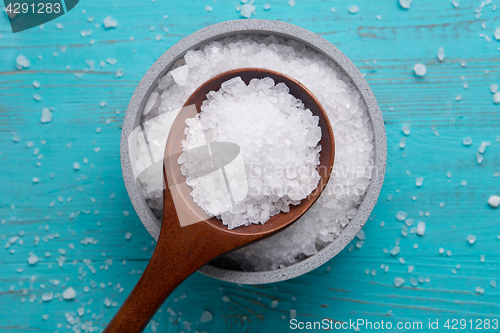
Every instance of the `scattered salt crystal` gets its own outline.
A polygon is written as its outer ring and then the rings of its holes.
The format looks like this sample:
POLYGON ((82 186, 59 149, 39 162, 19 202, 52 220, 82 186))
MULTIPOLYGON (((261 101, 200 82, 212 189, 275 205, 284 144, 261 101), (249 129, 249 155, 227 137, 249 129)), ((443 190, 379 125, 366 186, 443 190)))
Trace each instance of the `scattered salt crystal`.
POLYGON ((246 3, 242 5, 240 11, 240 15, 246 18, 251 18, 253 14, 254 16, 256 7, 251 3, 246 3))
POLYGON ((42 85, 38 82, 40 81, 34 80, 33 82, 33 86, 36 88, 40 88, 41 86, 42 85))
POLYGON ((107 58, 106 61, 107 62, 111 65, 115 65, 117 62, 117 60, 113 58, 107 58))
POLYGON ((402 211, 398 211, 396 215, 396 219, 399 221, 404 221, 408 215, 406 212, 402 211))
POLYGON ((206 12, 211 12, 212 11, 212 7, 210 5, 206 5, 204 9, 206 12))
POLYGON ((482 141, 482 142, 479 148, 478 147, 478 152, 482 154, 484 154, 485 151, 487 147, 491 145, 491 142, 487 141, 482 141))
POLYGON ((111 16, 107 16, 103 21, 104 27, 107 28, 116 28, 117 26, 117 21, 112 18, 111 16))
POLYGON ((470 244, 474 244, 476 240, 476 237, 473 235, 469 235, 467 238, 467 240, 469 243, 470 244))
POLYGON ((496 40, 500 40, 500 26, 499 26, 497 27, 496 28, 494 34, 494 36, 496 40))
POLYGON ((30 62, 25 56, 21 54, 16 59, 16 67, 19 71, 20 70, 24 68, 29 68, 30 64, 30 62))
POLYGON ((490 281, 490 285, 493 289, 494 288, 496 287, 496 282, 497 281, 494 280, 490 281))
POLYGON ((400 263, 404 265, 406 262, 404 258, 402 257, 400 257, 399 260, 400 263))
POLYGON ((75 170, 79 170, 80 168, 80 164, 78 162, 74 162, 73 165, 73 169, 75 170))
POLYGON ((39 259, 36 255, 33 254, 29 255, 29 256, 27 260, 30 265, 35 265, 39 260, 39 259))
POLYGON ((426 66, 424 64, 418 63, 414 65, 414 71, 417 76, 421 76, 421 77, 425 76, 426 72, 426 66))
POLYGON ((271 307, 274 308, 276 308, 278 305, 278 300, 273 300, 271 303, 271 307))
POLYGON ((441 47, 438 49, 437 56, 439 60, 439 61, 443 61, 445 57, 445 52, 443 47, 441 47))
POLYGON ((495 94, 496 93, 498 92, 498 88, 499 88, 498 84, 492 84, 491 86, 490 84, 490 89, 491 93, 495 94))
POLYGON ((495 104, 500 104, 500 92, 496 92, 493 96, 493 100, 495 104))
POLYGON ((456 96, 455 99, 457 102, 460 101, 461 101, 462 97, 460 94, 456 96))
POLYGON ((32 182, 33 180, 33 184, 34 182, 35 184, 40 182, 40 178, 36 177, 33 177, 32 182))
POLYGON ((101 127, 97 127, 95 131, 96 133, 100 133, 102 129, 101 127))
POLYGON ((52 112, 47 108, 43 108, 41 116, 40 121, 45 124, 45 123, 49 123, 52 119, 52 112))
POLYGON ((405 280, 405 279, 400 277, 396 277, 394 280, 394 285, 398 288, 402 286, 404 284, 405 280))
POLYGON ((500 196, 494 195, 488 199, 488 203, 491 207, 495 208, 499 207, 500 203, 500 196))
POLYGON ((476 160, 478 164, 481 164, 483 160, 483 155, 482 155, 478 152, 476 152, 476 160))
POLYGON ((446 250, 447 257, 448 255, 450 257, 452 255, 452 251, 450 250, 446 250))
POLYGON ((454 7, 457 8, 458 8, 460 4, 459 1, 455 0, 452 0, 451 2, 454 7))
POLYGON ((414 265, 409 265, 408 268, 408 273, 412 273, 414 269, 414 265))
POLYGON ((224 296, 223 295, 222 300, 227 303, 228 302, 230 302, 230 300, 228 296, 224 296))
POLYGON ((402 128, 402 132, 406 135, 410 135, 410 126, 408 125, 404 125, 402 128))
POLYGON ((405 137, 401 138, 401 139, 399 143, 399 147, 402 149, 405 148, 406 144, 406 137, 405 137))
POLYGON ((33 97, 34 100, 38 101, 38 102, 42 100, 42 96, 38 94, 34 94, 33 97))
POLYGON ((162 40, 162 35, 161 34, 157 34, 155 37, 155 41, 157 41, 157 42, 162 40))
POLYGON ((472 139, 471 137, 467 137, 462 140, 463 145, 468 146, 470 146, 472 143, 472 139))
POLYGON ((76 291, 71 287, 70 287, 66 289, 62 294, 63 299, 68 300, 74 299, 76 296, 76 291))
POLYGON ((129 216, 129 212, 126 210, 124 210, 123 213, 124 216, 127 217, 129 216))
POLYGON ((56 26, 56 28, 60 30, 64 28, 63 24, 59 23, 57 23, 56 26))
POLYGON ((365 240, 365 232, 362 230, 360 230, 356 236, 359 240, 365 240))
POLYGON ((409 9, 411 4, 412 0, 399 0, 399 3, 401 7, 405 9, 409 9))
POLYGON ((445 250, 444 248, 439 248, 438 252, 440 253, 438 254, 442 254, 446 251, 445 250))
POLYGON ((479 286, 478 285, 475 289, 476 293, 481 294, 483 294, 485 290, 479 286))
POLYGON ((393 247, 390 251, 390 254, 394 256, 398 255, 400 252, 400 247, 398 246, 393 247))
POLYGON ((359 11, 359 7, 357 5, 353 5, 348 8, 350 9, 348 9, 351 14, 355 14, 359 11))
POLYGON ((426 226, 425 222, 420 221, 419 223, 418 221, 417 228, 417 234, 420 236, 424 236, 425 232, 426 226))
POLYGON ((485 255, 481 255, 480 257, 480 261, 484 263, 485 261, 485 255))
POLYGON ((293 8, 294 8, 296 4, 295 0, 289 0, 288 3, 289 6, 293 8))
POLYGON ((124 76, 124 71, 120 68, 116 71, 115 76, 115 78, 120 78, 124 76))
POLYGON ((52 292, 47 292, 49 293, 44 293, 41 295, 42 301, 46 302, 51 301, 54 297, 54 293, 52 292))
POLYGON ((272 6, 268 3, 267 2, 264 6, 264 10, 269 10, 271 7, 272 6))
POLYGON ((96 147, 94 150, 95 153, 98 153, 100 151, 100 147, 96 147))
POLYGON ((202 323, 208 322, 212 320, 213 318, 212 314, 208 311, 204 311, 201 316, 200 321, 202 323))
POLYGON ((292 319, 296 318, 297 313, 295 309, 291 309, 290 312, 290 318, 292 319))
POLYGON ((101 101, 100 105, 101 107, 105 107, 107 104, 107 102, 105 101, 101 101))
POLYGON ((416 186, 418 187, 422 186, 424 179, 423 177, 417 177, 416 180, 416 186))
POLYGON ((466 180, 462 180, 461 184, 462 186, 466 186, 467 182, 466 180))
POLYGON ((125 239, 127 239, 127 240, 131 238, 132 237, 132 233, 128 232, 125 234, 125 239))

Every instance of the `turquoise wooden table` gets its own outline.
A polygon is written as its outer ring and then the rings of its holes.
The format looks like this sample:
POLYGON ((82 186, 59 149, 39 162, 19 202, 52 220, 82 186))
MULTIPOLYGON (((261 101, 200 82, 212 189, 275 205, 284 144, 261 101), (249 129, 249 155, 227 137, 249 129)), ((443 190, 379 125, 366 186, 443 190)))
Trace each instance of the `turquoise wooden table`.
MULTIPOLYGON (((363 246, 347 248, 323 267, 285 282, 253 286, 229 284, 196 273, 177 289, 148 327, 147 332, 282 332, 292 330, 290 316, 301 322, 329 319, 342 323, 360 319, 391 324, 422 322, 422 327, 392 328, 399 332, 434 331, 427 324, 438 320, 440 331, 448 331, 445 320, 464 319, 468 322, 463 332, 476 331, 476 326, 493 331, 500 316, 500 257, 500 211, 487 204, 489 196, 500 195, 500 105, 495 105, 489 85, 500 82, 500 42, 493 35, 500 22, 500 1, 456 1, 414 0, 409 9, 403 9, 397 1, 341 0, 330 1, 296 0, 294 8, 284 0, 255 1, 255 18, 286 21, 318 33, 341 49, 365 74, 383 112, 388 138, 388 165, 385 183, 375 210, 365 226, 366 239, 363 246), (396 216, 400 210, 426 225, 425 235, 406 234, 396 216), (418 78, 412 69, 416 63, 426 64, 427 74, 418 78), (483 141, 490 142, 479 165, 475 154, 483 141), (443 62, 436 58, 440 46, 446 51, 443 62), (407 138, 401 128, 409 124, 411 132, 407 138), (473 138, 470 147, 461 143, 465 137, 473 138), (395 287, 395 278, 405 279, 401 287, 395 287), (356 14, 348 12, 351 5, 360 7, 356 14), (416 177, 423 177, 423 186, 416 187, 416 177), (477 238, 472 245, 467 239, 470 234, 477 238), (397 246, 400 254, 386 253, 397 246), (406 137, 406 146, 400 149, 401 138, 406 137)), ((155 244, 135 214, 122 181, 119 151, 120 127, 130 97, 144 73, 163 52, 186 35, 213 23, 242 18, 235 8, 237 0, 155 1, 110 1, 82 0, 74 10, 50 23, 12 35, 6 15, 0 14, 0 235, 3 245, 0 256, 0 331, 5 332, 98 332, 103 329, 145 269, 155 244), (29 68, 16 70, 16 58, 22 54, 31 62, 29 68), (119 23, 115 29, 104 29, 102 21, 109 15, 119 23), (52 120, 44 124, 40 122, 43 107, 52 110, 52 120)), ((377 331, 361 325, 357 330, 364 332, 377 331)))

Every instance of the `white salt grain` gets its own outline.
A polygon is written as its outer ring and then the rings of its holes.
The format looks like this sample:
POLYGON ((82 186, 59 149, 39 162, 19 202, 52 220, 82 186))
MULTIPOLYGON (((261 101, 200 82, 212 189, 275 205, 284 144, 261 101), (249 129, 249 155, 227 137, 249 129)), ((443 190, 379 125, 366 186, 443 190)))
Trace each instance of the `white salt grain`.
POLYGON ((399 288, 400 287, 404 284, 405 280, 405 279, 400 277, 396 277, 394 280, 394 283, 395 287, 399 288))
POLYGON ((426 72, 426 66, 420 63, 418 63, 414 65, 414 68, 413 68, 416 75, 421 77, 425 76, 426 72))
POLYGON ((402 132, 406 135, 408 135, 406 136, 410 135, 410 126, 408 125, 404 125, 402 128, 402 132))
POLYGON ((405 137, 401 138, 401 139, 399 143, 399 148, 403 149, 404 147, 405 149, 406 143, 406 137, 405 137))
POLYGON ((500 26, 499 26, 497 27, 496 28, 494 34, 494 36, 496 40, 500 40, 500 26))
POLYGON ((423 183, 424 179, 423 177, 417 177, 416 180, 416 185, 417 187, 421 187, 423 183))
POLYGON ((445 52, 443 47, 438 48, 437 57, 439 61, 443 61, 445 57, 445 52))
POLYGON ((21 54, 16 59, 16 68, 19 70, 24 69, 22 68, 26 69, 30 67, 30 62, 25 56, 21 54))
POLYGON ((348 8, 350 9, 348 9, 351 14, 355 14, 359 11, 359 7, 357 5, 353 5, 348 8))
POLYGON ((107 28, 116 28, 117 26, 117 21, 112 18, 111 16, 107 16, 103 21, 104 27, 107 28))
POLYGON ((420 221, 419 223, 418 221, 417 228, 417 234, 420 236, 424 236, 425 232, 426 226, 425 222, 420 221))
POLYGON ((475 289, 476 293, 481 294, 483 294, 485 290, 479 286, 478 285, 475 289))
POLYGON ((247 3, 242 6, 241 5, 240 15, 246 18, 251 18, 253 14, 254 16, 256 7, 251 3, 247 3))
POLYGON ((411 4, 412 0, 399 0, 399 3, 401 7, 405 9, 409 9, 411 4))
POLYGON ((79 170, 80 168, 80 164, 78 162, 74 162, 73 165, 73 169, 75 170, 79 170))
POLYGON ((495 94, 496 93, 498 92, 498 88, 499 88, 498 84, 492 84, 491 86, 490 84, 490 89, 491 93, 495 94))
POLYGON ((52 112, 47 108, 43 108, 41 115, 40 121, 45 124, 45 123, 49 123, 52 119, 52 112))
POLYGON ((63 299, 68 300, 74 299, 76 296, 76 291, 71 287, 70 287, 66 289, 62 294, 63 299))
POLYGON ((398 211, 396 215, 396 219, 399 221, 404 221, 408 215, 406 212, 402 211, 398 211))
POLYGON ((478 147, 478 152, 482 154, 484 154, 485 151, 487 147, 491 145, 491 142, 487 141, 482 141, 482 142, 479 148, 478 147))
POLYGON ((202 323, 208 322, 212 320, 213 319, 213 315, 208 311, 204 311, 201 316, 200 321, 202 323))
POLYGON ((493 96, 493 100, 495 104, 500 104, 500 92, 496 92, 493 96))
POLYGON ((476 237, 473 235, 469 235, 467 238, 467 240, 469 243, 470 244, 474 244, 476 240, 476 237))
POLYGON ((289 6, 293 8, 294 8, 296 4, 295 0, 289 0, 288 3, 289 6))
POLYGON ((452 0, 451 2, 454 7, 457 8, 458 8, 460 4, 459 1, 455 0, 452 0))
POLYGON ((495 208, 499 207, 500 203, 500 196, 494 195, 488 199, 488 203, 491 207, 495 208))
POLYGON ((470 146, 472 143, 472 139, 471 137, 467 137, 462 140, 463 145, 468 146, 470 146))

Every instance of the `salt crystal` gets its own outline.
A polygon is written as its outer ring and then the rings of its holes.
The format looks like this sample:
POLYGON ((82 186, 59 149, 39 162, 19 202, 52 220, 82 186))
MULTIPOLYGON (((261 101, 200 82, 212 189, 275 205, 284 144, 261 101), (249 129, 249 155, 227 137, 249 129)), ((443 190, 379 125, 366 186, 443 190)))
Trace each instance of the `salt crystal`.
POLYGON ((230 300, 228 296, 224 296, 223 295, 222 300, 227 303, 231 301, 230 300))
POLYGON ((20 70, 24 68, 29 68, 30 64, 30 62, 24 55, 20 54, 16 59, 16 67, 19 71, 20 70))
POLYGON ((399 221, 404 221, 408 215, 406 212, 402 211, 398 211, 396 215, 396 219, 399 221))
POLYGON ((414 68, 413 68, 416 75, 421 77, 425 76, 426 72, 426 66, 420 63, 418 63, 414 65, 414 68))
POLYGON ((162 40, 162 35, 161 34, 157 34, 155 37, 155 41, 157 41, 157 42, 162 40))
POLYGON ((479 148, 478 147, 478 152, 482 154, 484 154, 485 151, 487 147, 491 145, 491 142, 487 141, 482 141, 482 142, 479 148))
POLYGON ((452 255, 452 251, 450 250, 446 250, 447 257, 448 255, 450 257, 452 255))
POLYGON ((405 279, 400 277, 396 277, 394 280, 394 285, 398 288, 402 286, 404 284, 405 280, 405 279))
POLYGON ((33 177, 32 182, 33 180, 33 184, 34 182, 35 184, 40 182, 40 178, 36 177, 33 177))
POLYGON ((127 239, 127 240, 131 238, 132 237, 132 233, 128 232, 125 234, 125 239, 127 239))
POLYGON ((292 319, 296 318, 297 313, 295 309, 291 309, 290 312, 290 318, 292 319))
POLYGON ((107 104, 107 102, 105 101, 101 101, 100 105, 101 107, 105 107, 107 104))
POLYGON ((288 3, 289 6, 293 8, 294 8, 296 4, 295 0, 289 0, 288 3))
POLYGON ((271 307, 274 308, 276 308, 278 305, 278 300, 273 300, 271 303, 271 307))
POLYGON ((468 146, 470 146, 472 143, 472 141, 471 137, 467 137, 462 140, 463 145, 468 146))
POLYGON ((493 100, 495 104, 500 104, 500 92, 496 92, 493 96, 493 100))
POLYGON ((459 5, 459 1, 455 0, 452 0, 451 2, 454 7, 457 8, 458 8, 460 4, 459 5))
POLYGON ((402 149, 405 148, 406 144, 406 137, 405 137, 401 138, 401 139, 399 143, 399 147, 402 149))
POLYGON ((272 6, 268 3, 267 2, 264 6, 264 10, 269 10, 271 7, 272 6))
POLYGON ((456 102, 461 101, 462 97, 461 95, 457 95, 455 98, 455 100, 458 101, 456 102))
POLYGON ((80 168, 80 164, 78 162, 74 162, 73 165, 73 169, 75 170, 79 170, 80 168))
POLYGON ((31 256, 30 254, 27 260, 30 265, 35 265, 39 260, 39 258, 35 255, 31 254, 31 256))
POLYGON ((439 248, 438 252, 440 253, 438 254, 442 254, 446 251, 445 250, 444 248, 439 248))
POLYGON ((419 223, 418 221, 417 228, 417 234, 420 236, 424 236, 425 232, 426 226, 425 222, 420 221, 419 223))
POLYGON ((245 3, 245 4, 241 6, 240 13, 240 15, 246 18, 251 18, 253 14, 254 16, 256 7, 251 3, 245 3))
POLYGON ((51 301, 54 297, 54 293, 52 292, 47 292, 49 293, 44 293, 41 295, 42 301, 46 302, 51 301))
POLYGON ((496 40, 500 40, 500 26, 499 26, 497 27, 496 28, 494 34, 494 36, 496 40))
POLYGON ((402 128, 402 132, 406 135, 408 135, 406 136, 410 135, 410 126, 408 125, 404 125, 402 128))
POLYGON ((38 102, 42 100, 42 96, 38 94, 34 94, 33 97, 34 100, 38 101, 38 102))
POLYGON ((423 177, 417 177, 416 180, 416 186, 418 187, 422 186, 424 179, 423 177))
POLYGON ((353 5, 348 8, 350 9, 348 9, 351 14, 355 14, 359 11, 359 7, 357 5, 353 5))
POLYGON ((498 86, 499 88, 498 84, 492 84, 491 86, 490 84, 490 88, 491 94, 492 92, 494 94, 498 92, 498 86))
POLYGON ((438 49, 437 56, 439 60, 439 61, 443 61, 445 57, 445 52, 443 47, 441 47, 438 49))
POLYGON ((36 88, 40 88, 41 86, 42 85, 38 82, 40 81, 34 80, 33 82, 33 86, 36 88))
POLYGON ((488 199, 488 203, 491 207, 495 208, 499 207, 500 203, 500 196, 494 195, 488 199))
POLYGON ((390 251, 390 254, 394 256, 398 255, 400 252, 400 247, 398 246, 393 247, 390 251))
POLYGON ((206 12, 211 12, 212 11, 212 7, 210 5, 206 5, 204 9, 206 12))
POLYGON ((485 290, 479 286, 478 285, 475 289, 476 293, 481 294, 483 294, 485 290))
POLYGON ((47 108, 43 108, 41 116, 40 121, 45 124, 45 123, 49 123, 52 119, 52 112, 47 108))
POLYGON ((117 62, 117 60, 113 58, 107 58, 106 61, 107 62, 111 65, 115 65, 117 62))
POLYGON ((208 322, 212 320, 213 318, 212 314, 208 311, 204 311, 201 316, 200 321, 202 323, 208 322))
POLYGON ((56 26, 56 28, 60 30, 64 28, 63 24, 59 23, 57 23, 56 26))
POLYGON ((481 164, 483 160, 483 155, 482 155, 478 152, 476 152, 476 160, 478 164, 481 164))
POLYGON ((126 210, 124 210, 123 213, 124 216, 127 217, 129 216, 129 212, 126 210))
POLYGON ((467 238, 467 240, 469 243, 470 244, 474 244, 476 240, 476 237, 473 235, 469 235, 467 238))
POLYGON ((414 265, 409 265, 408 268, 408 273, 412 273, 414 269, 414 265))
POLYGON ((76 291, 71 287, 70 287, 66 289, 62 294, 63 299, 68 300, 74 299, 76 296, 76 291))
POLYGON ((111 16, 107 16, 103 21, 104 27, 107 28, 116 28, 117 26, 117 21, 112 18, 111 16))
POLYGON ((496 282, 497 281, 494 280, 490 281, 490 285, 493 289, 494 288, 496 287, 496 282))
POLYGON ((120 68, 116 71, 115 76, 115 78, 120 78, 124 76, 124 71, 120 68))
POLYGON ((102 128, 101 127, 97 127, 95 131, 96 133, 100 133, 102 130, 102 128))

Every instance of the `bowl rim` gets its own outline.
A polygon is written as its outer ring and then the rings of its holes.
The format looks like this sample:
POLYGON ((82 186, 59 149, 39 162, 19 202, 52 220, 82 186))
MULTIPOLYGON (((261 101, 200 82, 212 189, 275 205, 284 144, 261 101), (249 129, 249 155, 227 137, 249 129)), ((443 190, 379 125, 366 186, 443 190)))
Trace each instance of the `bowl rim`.
POLYGON ((187 51, 209 42, 238 34, 271 35, 297 41, 325 56, 336 64, 343 73, 352 81, 365 103, 372 126, 374 137, 374 167, 371 180, 357 213, 339 236, 317 253, 296 263, 276 270, 255 272, 230 270, 213 266, 208 264, 199 269, 201 273, 214 278, 229 282, 244 284, 261 284, 282 281, 305 274, 322 265, 335 256, 350 243, 365 224, 375 205, 381 190, 385 174, 387 154, 386 134, 382 115, 375 97, 365 78, 348 58, 330 42, 315 33, 295 25, 278 21, 255 19, 243 19, 214 24, 190 34, 164 52, 145 74, 134 91, 128 106, 122 128, 120 152, 122 172, 127 192, 135 210, 143 224, 154 239, 158 240, 161 223, 154 215, 147 205, 134 177, 129 156, 128 137, 138 125, 138 113, 142 111, 148 96, 155 88, 159 78, 163 76, 177 60, 181 59, 187 51))

